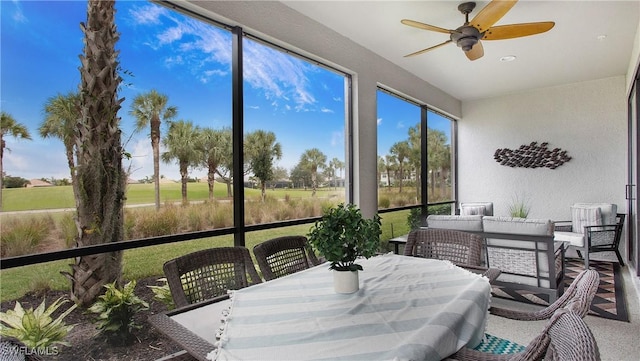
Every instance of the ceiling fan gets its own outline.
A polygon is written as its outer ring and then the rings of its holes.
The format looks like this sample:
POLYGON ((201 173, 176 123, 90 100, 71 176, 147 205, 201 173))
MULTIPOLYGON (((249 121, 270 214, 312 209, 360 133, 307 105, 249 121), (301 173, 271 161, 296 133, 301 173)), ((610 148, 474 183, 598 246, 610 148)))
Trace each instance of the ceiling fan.
POLYGON ((492 0, 469 22, 469 15, 476 6, 476 2, 466 2, 459 5, 458 10, 465 15, 465 24, 454 30, 451 30, 407 19, 400 20, 402 24, 426 30, 450 34, 450 39, 442 43, 404 56, 409 57, 421 54, 453 42, 464 51, 468 59, 472 61, 478 59, 484 55, 484 50, 480 40, 498 40, 516 38, 543 33, 554 27, 554 22, 544 22, 524 23, 496 26, 492 26, 500 19, 514 6, 517 1, 492 0))

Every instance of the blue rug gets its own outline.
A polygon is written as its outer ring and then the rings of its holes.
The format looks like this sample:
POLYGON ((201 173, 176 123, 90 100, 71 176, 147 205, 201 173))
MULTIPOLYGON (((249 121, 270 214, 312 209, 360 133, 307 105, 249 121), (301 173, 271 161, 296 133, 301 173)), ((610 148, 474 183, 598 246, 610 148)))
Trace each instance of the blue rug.
POLYGON ((494 336, 489 334, 485 334, 485 338, 482 343, 475 348, 474 349, 481 352, 497 354, 509 354, 521 352, 525 349, 525 346, 520 345, 511 341, 494 336))

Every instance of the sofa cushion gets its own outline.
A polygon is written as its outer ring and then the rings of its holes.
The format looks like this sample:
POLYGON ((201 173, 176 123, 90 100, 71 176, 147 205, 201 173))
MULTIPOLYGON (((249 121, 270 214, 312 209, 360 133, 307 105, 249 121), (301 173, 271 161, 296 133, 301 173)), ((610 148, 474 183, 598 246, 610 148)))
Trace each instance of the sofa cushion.
POLYGON ((493 233, 508 233, 515 234, 538 235, 553 235, 553 222, 548 219, 529 219, 513 217, 507 217, 485 216, 482 220, 484 232, 493 233))
POLYGON ((464 202, 466 203, 461 203, 460 208, 460 215, 476 215, 489 216, 493 216, 493 202, 464 202))
POLYGON ((451 215, 429 215, 427 218, 427 225, 429 228, 450 229, 464 231, 473 231, 480 232, 483 230, 482 225, 482 215, 469 215, 465 216, 451 215))
POLYGON ((597 226, 603 224, 602 213, 600 208, 596 206, 575 206, 575 205, 571 207, 572 219, 572 232, 577 233, 584 234, 584 226, 597 226))
POLYGON ((603 203, 575 203, 572 207, 578 207, 589 208, 595 207, 600 208, 601 215, 602 219, 602 224, 607 225, 616 224, 617 208, 617 204, 603 203))
POLYGON ((580 247, 584 247, 584 234, 580 233, 573 232, 559 231, 555 231, 554 234, 554 241, 558 241, 569 242, 571 246, 580 247))

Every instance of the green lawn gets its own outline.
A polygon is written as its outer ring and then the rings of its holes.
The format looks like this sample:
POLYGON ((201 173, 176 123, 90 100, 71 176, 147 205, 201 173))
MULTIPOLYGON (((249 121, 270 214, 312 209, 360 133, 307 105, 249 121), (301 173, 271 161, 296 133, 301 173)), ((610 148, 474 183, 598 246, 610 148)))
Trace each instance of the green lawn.
MULTIPOLYGON (((3 211, 7 212, 14 211, 37 210, 47 209, 70 208, 75 207, 72 186, 56 186, 54 187, 14 188, 2 190, 3 211)), ((126 192, 126 204, 130 205, 141 204, 154 204, 154 184, 128 184, 126 192)), ((160 188, 160 198, 162 203, 169 202, 181 202, 181 183, 161 183, 160 188)), ((202 201, 208 199, 208 185, 204 182, 197 183, 187 183, 188 201, 202 201)), ((283 199, 286 195, 292 198, 306 198, 311 197, 311 190, 291 189, 267 190, 267 196, 283 199)), ((222 183, 215 183, 213 196, 217 199, 228 199, 226 185, 222 183)), ((337 195, 344 195, 344 188, 335 189, 319 189, 317 197, 329 197, 337 195)), ((260 189, 245 188, 245 197, 249 199, 260 197, 260 189)))
MULTIPOLYGON (((128 250, 124 251, 123 266, 123 276, 125 280, 139 279, 153 276, 162 277, 162 264, 168 260, 187 253, 211 247, 233 246, 233 235, 227 235, 182 242, 175 244, 168 244, 128 250)), ((69 264, 73 263, 73 259, 52 262, 9 269, 0 271, 0 298, 2 302, 19 298, 31 290, 40 290, 45 286, 58 290, 68 290, 71 282, 59 273, 63 271, 70 271, 69 264)), ((392 235, 391 229, 393 224, 393 235, 397 236, 409 232, 406 220, 408 212, 402 211, 382 214, 381 252, 391 251, 386 242, 392 235)), ((306 235, 311 227, 311 224, 301 225, 246 233, 246 247, 252 250, 255 245, 267 239, 285 235, 306 235)))

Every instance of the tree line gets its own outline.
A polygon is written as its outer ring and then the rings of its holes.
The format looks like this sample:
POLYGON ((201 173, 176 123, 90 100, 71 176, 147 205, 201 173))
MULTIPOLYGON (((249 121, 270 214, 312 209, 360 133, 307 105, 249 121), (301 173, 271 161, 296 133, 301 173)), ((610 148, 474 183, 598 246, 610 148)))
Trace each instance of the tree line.
MULTIPOLYGON (((421 141, 421 124, 419 123, 415 126, 408 129, 408 139, 394 143, 390 148, 388 154, 378 156, 378 174, 379 186, 390 188, 394 186, 399 188, 398 192, 402 193, 405 179, 409 176, 416 187, 416 198, 420 197, 422 170, 421 141), (381 184, 382 174, 386 175, 387 184, 381 184), (392 178, 395 184, 391 183, 392 178)), ((451 171, 451 148, 445 133, 436 129, 427 128, 427 183, 433 195, 436 185, 443 190, 447 187, 451 171)))
MULTIPOLYGON (((233 197, 232 183, 233 155, 231 128, 225 127, 218 129, 196 126, 191 120, 177 119, 178 107, 170 105, 168 96, 155 90, 137 95, 134 99, 128 113, 135 118, 135 132, 141 132, 148 128, 153 157, 153 175, 155 206, 160 209, 160 160, 168 164, 174 162, 179 166, 182 200, 187 203, 187 187, 190 169, 206 169, 209 199, 213 199, 216 179, 226 184, 228 197, 233 197), (167 133, 162 135, 162 124, 167 124, 167 133), (160 154, 161 141, 166 150, 160 154)), ((289 174, 287 170, 276 166, 275 162, 282 158, 282 147, 273 131, 257 130, 244 136, 244 147, 243 151, 244 163, 242 174, 257 182, 264 200, 269 182, 287 179, 292 180, 289 184, 312 188, 312 195, 315 196, 318 184, 326 178, 331 179, 334 187, 337 183, 336 178, 337 172, 345 168, 344 162, 334 157, 329 163, 325 154, 317 148, 308 149, 302 154, 298 163, 289 174)), ((75 124, 80 117, 80 95, 74 91, 67 94, 59 94, 48 99, 43 108, 45 117, 38 130, 40 136, 44 138, 57 138, 63 142, 72 185, 77 182, 76 168, 79 143, 76 138, 75 124)), ((31 139, 27 129, 8 114, 3 113, 2 135, 5 133, 27 139, 31 139)), ((123 155, 129 157, 129 152, 123 155)))

